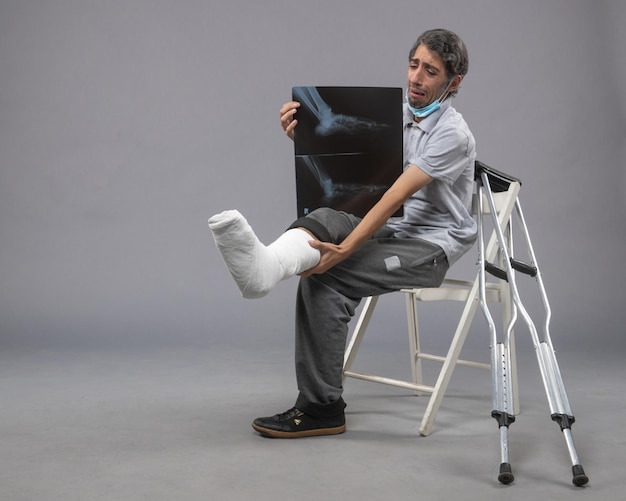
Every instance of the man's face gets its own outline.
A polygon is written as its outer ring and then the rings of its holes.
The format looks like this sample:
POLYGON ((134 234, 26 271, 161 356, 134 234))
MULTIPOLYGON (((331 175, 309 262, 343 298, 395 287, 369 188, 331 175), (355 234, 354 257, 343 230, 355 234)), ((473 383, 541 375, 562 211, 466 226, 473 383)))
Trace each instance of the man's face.
MULTIPOLYGON (((445 90, 448 82, 443 61, 438 55, 430 51, 424 44, 418 46, 410 60, 408 71, 408 100, 411 106, 417 108, 421 108, 427 106, 440 97, 445 90)), ((453 81, 449 90, 453 90, 456 86, 453 81)))

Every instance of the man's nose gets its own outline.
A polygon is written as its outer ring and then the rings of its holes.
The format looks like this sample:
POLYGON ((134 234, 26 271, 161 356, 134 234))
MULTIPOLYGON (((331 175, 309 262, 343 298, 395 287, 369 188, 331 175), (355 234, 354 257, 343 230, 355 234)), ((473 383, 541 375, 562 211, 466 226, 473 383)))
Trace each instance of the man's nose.
POLYGON ((415 69, 411 74, 409 79, 411 83, 419 86, 421 84, 422 80, 423 73, 422 73, 421 69, 415 69))

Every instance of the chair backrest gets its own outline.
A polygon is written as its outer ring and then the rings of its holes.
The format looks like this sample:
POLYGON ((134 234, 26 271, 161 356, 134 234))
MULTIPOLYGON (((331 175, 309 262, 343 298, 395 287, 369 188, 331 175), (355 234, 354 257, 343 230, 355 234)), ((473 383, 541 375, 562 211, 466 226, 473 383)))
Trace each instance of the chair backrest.
MULTIPOLYGON (((508 201, 508 192, 497 192, 492 194, 495 206, 498 213, 502 210, 508 201)), ((471 213, 475 216, 477 215, 479 209, 478 198, 478 193, 473 193, 471 213)), ((491 213, 489 205, 485 195, 483 194, 482 214, 487 215, 491 213)))

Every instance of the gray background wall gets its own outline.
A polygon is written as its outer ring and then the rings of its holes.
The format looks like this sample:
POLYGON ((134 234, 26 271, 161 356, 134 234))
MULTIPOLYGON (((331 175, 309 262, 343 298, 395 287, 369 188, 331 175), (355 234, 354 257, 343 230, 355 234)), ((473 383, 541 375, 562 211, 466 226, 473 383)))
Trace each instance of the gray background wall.
MULTIPOLYGON (((522 200, 553 305, 553 334, 558 345, 574 349, 623 349, 624 265, 626 86, 626 5, 620 0, 475 1, 445 0, 439 2, 327 0, 313 2, 232 0, 225 2, 190 0, 79 1, 0 0, 0 343, 4 346, 49 346, 121 347, 173 344, 269 345, 291 340, 294 280, 282 283, 270 296, 258 301, 242 301, 225 270, 207 229, 207 217, 223 209, 237 208, 246 215, 262 240, 270 240, 295 217, 293 149, 278 127, 278 110, 294 85, 344 85, 405 86, 407 52, 418 33, 431 27, 447 27, 461 34, 470 49, 470 71, 454 104, 473 127, 482 161, 523 178, 522 200)), ((380 318, 404 326, 400 310, 390 305, 380 318)))

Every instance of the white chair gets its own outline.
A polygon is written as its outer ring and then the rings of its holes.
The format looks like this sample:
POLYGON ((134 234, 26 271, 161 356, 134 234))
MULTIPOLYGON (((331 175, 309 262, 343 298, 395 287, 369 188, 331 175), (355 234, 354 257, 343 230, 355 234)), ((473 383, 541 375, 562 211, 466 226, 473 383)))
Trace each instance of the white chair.
MULTIPOLYGON (((446 278, 439 288, 420 288, 406 289, 399 291, 405 295, 408 325, 409 346, 412 374, 412 381, 400 380, 366 373, 353 371, 352 366, 377 303, 379 297, 367 297, 347 346, 344 358, 344 380, 348 377, 414 390, 416 394, 431 394, 418 432, 423 436, 429 435, 456 365, 490 369, 490 364, 461 360, 459 357, 471 324, 479 304, 479 279, 478 273, 473 281, 458 280, 446 278), (465 304, 446 356, 436 355, 422 352, 420 348, 420 338, 417 301, 421 302, 440 301, 457 301, 465 304), (424 384, 422 372, 422 360, 441 362, 442 366, 435 384, 431 385, 424 384)), ((521 185, 516 181, 511 183, 502 191, 492 188, 499 224, 504 234, 510 233, 510 220, 521 185)), ((486 283, 486 297, 488 302, 501 303, 502 319, 506 326, 511 314, 511 301, 508 284, 505 280, 486 283)), ((486 259, 491 263, 501 257, 495 232, 493 230, 485 254, 486 259)), ((512 351, 511 364, 511 376, 513 380, 513 394, 515 413, 519 411, 517 382, 514 351, 512 351)), ((474 215, 478 207, 477 198, 475 194, 473 205, 474 215)), ((489 213, 489 204, 483 203, 483 213, 489 213)))

